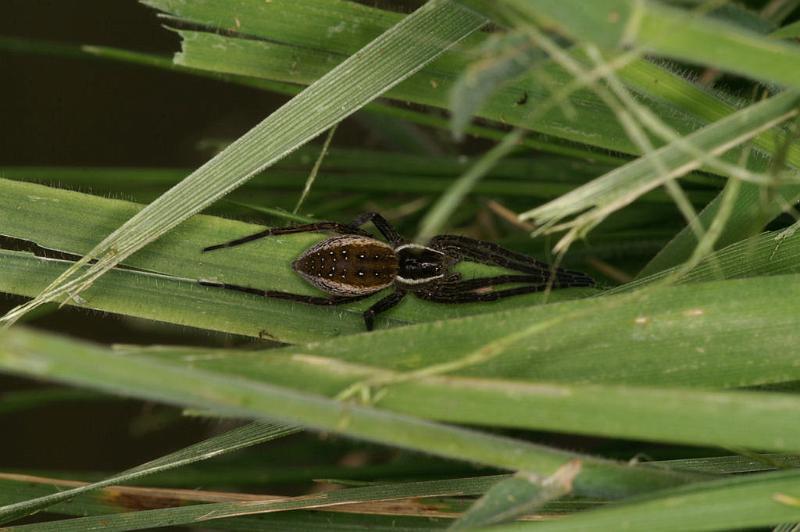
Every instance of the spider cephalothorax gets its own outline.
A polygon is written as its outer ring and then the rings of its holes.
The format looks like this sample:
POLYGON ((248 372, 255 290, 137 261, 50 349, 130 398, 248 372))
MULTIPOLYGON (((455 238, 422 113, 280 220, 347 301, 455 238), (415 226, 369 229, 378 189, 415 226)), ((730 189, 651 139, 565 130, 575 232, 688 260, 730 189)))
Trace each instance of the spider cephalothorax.
POLYGON ((406 242, 380 214, 372 212, 360 216, 350 224, 323 222, 284 228, 270 229, 233 241, 208 247, 204 251, 236 246, 264 237, 290 233, 330 231, 338 234, 316 244, 301 254, 292 264, 292 269, 311 284, 329 295, 325 297, 304 295, 203 281, 203 285, 220 287, 267 297, 291 300, 317 305, 338 305, 364 298, 393 286, 394 291, 370 307, 363 315, 367 329, 372 330, 375 315, 397 305, 409 291, 423 299, 444 303, 460 303, 497 300, 505 297, 544 290, 548 286, 555 288, 593 286, 594 280, 582 273, 555 268, 528 256, 508 250, 492 243, 454 235, 438 235, 425 245, 406 242), (465 280, 451 268, 462 259, 502 267, 520 273, 465 280), (388 242, 380 241, 359 227, 371 220, 388 242), (524 285, 500 290, 492 288, 508 284, 524 285))

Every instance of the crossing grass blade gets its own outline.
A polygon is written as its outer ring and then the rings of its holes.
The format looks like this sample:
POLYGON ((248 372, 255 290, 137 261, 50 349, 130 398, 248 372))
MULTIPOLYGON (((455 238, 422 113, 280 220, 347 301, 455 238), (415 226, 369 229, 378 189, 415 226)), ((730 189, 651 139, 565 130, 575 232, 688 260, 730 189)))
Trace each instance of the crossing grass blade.
MULTIPOLYGON (((768 231, 754 237, 730 245, 714 253, 680 278, 683 283, 773 275, 785 273, 796 273, 800 271, 798 259, 797 237, 793 232, 781 231, 768 231)), ((631 282, 607 291, 608 294, 631 291, 679 273, 681 268, 676 266, 648 276, 644 276, 631 282)))
POLYGON ((650 497, 646 496, 628 503, 582 513, 548 523, 520 524, 497 527, 497 530, 578 531, 597 531, 614 529, 624 522, 630 529, 656 531, 689 530, 723 530, 762 527, 800 519, 800 505, 796 496, 800 473, 791 471, 748 475, 736 478, 728 478, 666 491, 650 497))
POLYGON ((5 523, 42 510, 56 504, 61 503, 81 494, 106 487, 127 482, 163 471, 184 466, 279 438, 299 431, 295 428, 276 424, 252 423, 198 443, 97 482, 59 491, 56 493, 6 505, 0 507, 0 523, 5 523))
POLYGON ((619 296, 587 299, 387 330, 309 345, 299 350, 289 347, 275 352, 318 356, 402 372, 424 372, 437 367, 449 368, 447 375, 570 383, 589 383, 726 388, 792 381, 800 378, 791 347, 798 340, 792 310, 800 293, 795 293, 796 274, 681 285, 619 296), (373 342, 380 342, 381 350, 375 351, 373 342), (617 332, 609 338, 609 329, 617 332), (518 338, 508 345, 509 338, 518 338))
MULTIPOLYGON (((109 514, 130 508, 138 503, 159 507, 182 501, 186 503, 213 502, 222 500, 237 501, 257 500, 260 496, 248 494, 143 488, 126 489, 121 486, 76 495, 68 502, 55 505, 49 510, 61 514, 83 516, 109 514)), ((318 526, 368 526, 372 529, 383 530, 384 522, 379 515, 372 513, 364 515, 345 513, 364 511, 365 505, 359 506, 331 506, 320 508, 329 511, 321 514, 295 510, 288 512, 276 512, 258 517, 237 517, 231 524, 233 528, 251 523, 253 527, 273 526, 285 530, 313 530, 318 526), (321 516, 323 525, 314 517, 321 516)), ((30 499, 43 497, 75 484, 71 481, 19 475, 0 474, 0 505, 16 502, 20 499, 30 499)), ((460 507, 441 499, 428 500, 423 508, 415 508, 413 503, 407 505, 408 513, 402 513, 404 508, 400 501, 391 501, 391 530, 404 530, 403 525, 413 526, 417 521, 409 515, 425 516, 427 527, 450 524, 460 507), (449 514, 444 523, 429 520, 435 519, 427 514, 426 509, 432 507, 436 509, 434 513, 440 515, 449 514)), ((509 475, 497 475, 478 478, 460 478, 429 485, 437 491, 429 490, 424 494, 442 493, 442 488, 461 494, 489 492, 500 489, 504 482, 514 481, 514 477, 509 475)), ((691 459, 679 461, 682 467, 689 468, 706 463, 716 470, 723 464, 734 464, 743 461, 742 457, 714 457, 706 459, 691 459)), ((549 504, 542 510, 547 513, 570 511, 579 506, 565 502, 549 504)), ((370 512, 380 512, 387 509, 379 504, 368 504, 370 512)), ((204 523, 225 529, 225 521, 204 523)), ((762 461, 757 464, 761 468, 745 470, 763 470, 767 462, 762 461)), ((775 455, 764 459, 776 460, 775 455)), ((151 513, 146 519, 153 521, 151 513)))
MULTIPOLYGON (((784 451, 795 450, 795 432, 788 422, 800 408, 800 401, 793 394, 734 391, 715 391, 659 386, 556 383, 538 380, 533 376, 524 380, 516 376, 488 378, 479 376, 482 368, 473 368, 471 377, 419 372, 389 372, 367 362, 360 364, 344 363, 332 358, 305 354, 306 348, 291 348, 280 351, 240 352, 196 349, 178 350, 165 347, 156 351, 131 349, 130 354, 154 356, 199 369, 254 378, 277 385, 342 398, 344 390, 367 389, 376 406, 394 411, 452 423, 562 432, 618 438, 734 448, 768 449, 784 451)), ((593 367, 577 368, 576 374, 588 373, 593 367)))
MULTIPOLYGON (((685 148, 686 143, 701 152, 719 154, 724 153, 761 132, 797 115, 800 93, 786 92, 780 95, 737 112, 695 133, 670 144, 654 152, 650 156, 640 158, 549 203, 521 215, 522 219, 530 220, 546 229, 571 229, 570 234, 582 235, 612 212, 635 200, 641 194, 702 165, 702 161, 685 148), (668 173, 663 175, 653 168, 655 158, 660 159, 668 173), (573 220, 563 224, 558 223, 572 215, 578 216, 573 220)), ((769 184, 771 178, 765 174, 763 185, 769 184)))
POLYGON ((176 363, 137 355, 110 356, 106 349, 19 328, 3 332, 0 338, 0 368, 5 372, 64 382, 125 395, 190 407, 208 409, 232 416, 281 421, 450 458, 475 462, 511 470, 522 469, 545 475, 552 473, 568 461, 576 458, 581 460, 582 469, 574 484, 576 493, 607 497, 618 497, 648 489, 659 489, 696 479, 696 475, 631 466, 469 429, 446 425, 357 404, 332 400, 319 395, 217 372, 188 368, 176 363))
MULTIPOLYGON (((77 494, 69 501, 57 504, 47 510, 52 513, 80 516, 101 515, 209 503, 235 503, 272 502, 270 515, 262 514, 268 523, 281 519, 280 513, 292 513, 301 523, 303 515, 313 524, 313 518, 308 519, 308 511, 286 508, 299 503, 293 497, 251 493, 148 487, 113 486, 95 491, 77 494)), ((455 478, 437 482, 427 482, 417 486, 415 492, 426 498, 424 502, 416 498, 402 499, 403 491, 409 492, 413 483, 395 483, 398 499, 387 497, 385 488, 373 482, 373 500, 369 500, 370 490, 341 495, 354 499, 367 498, 364 502, 325 505, 323 499, 315 498, 310 504, 318 509, 333 526, 339 519, 356 518, 363 513, 360 523, 368 523, 372 517, 386 515, 402 521, 415 522, 414 517, 445 517, 447 521, 459 511, 461 505, 452 503, 454 496, 478 494, 495 483, 504 479, 507 475, 486 475, 479 477, 455 478), (374 497, 379 491, 383 496, 374 497)), ((0 504, 16 501, 21 498, 40 498, 67 487, 72 488, 86 483, 77 481, 29 475, 0 473, 0 504)), ((222 522, 217 520, 206 523, 207 527, 226 528, 222 522)), ((148 516, 148 520, 153 521, 157 514, 148 516)))
POLYGON ((448 48, 483 25, 486 19, 448 0, 438 0, 427 4, 382 35, 358 53, 345 60, 250 131, 108 236, 32 301, 8 313, 2 320, 8 326, 27 312, 46 302, 75 295, 124 259, 242 184, 255 174, 338 122, 401 81, 409 77, 448 48), (94 263, 84 271, 81 267, 94 259, 94 263))
MULTIPOLYGON (((800 47, 794 44, 778 41, 718 19, 700 16, 690 10, 674 8, 655 1, 616 0, 588 5, 566 4, 553 0, 501 0, 504 4, 531 21, 546 21, 557 26, 572 37, 584 41, 593 41, 605 48, 631 47, 644 49, 653 54, 702 65, 708 65, 718 69, 800 89, 800 73, 786 67, 800 60, 800 47), (713 48, 705 45, 712 41, 717 44, 713 48)), ((486 6, 485 0, 464 0, 467 5, 486 6)))
MULTIPOLYGON (((110 531, 138 530, 166 526, 195 525, 214 526, 218 520, 273 513, 309 509, 338 509, 343 506, 357 504, 364 505, 371 502, 392 501, 412 498, 474 495, 482 493, 499 480, 495 475, 463 479, 391 484, 341 489, 324 493, 294 497, 265 497, 260 500, 256 498, 244 501, 195 504, 188 506, 100 515, 13 527, 17 530, 62 531, 80 531, 98 528, 110 531)), ((269 519, 261 525, 269 524, 269 519)))
POLYGON ((580 463, 576 461, 567 464, 547 478, 541 478, 535 475, 528 475, 522 472, 495 484, 458 519, 449 529, 455 530, 467 530, 510 521, 527 514, 538 514, 540 508, 550 502, 570 493, 572 479, 580 472, 580 463))

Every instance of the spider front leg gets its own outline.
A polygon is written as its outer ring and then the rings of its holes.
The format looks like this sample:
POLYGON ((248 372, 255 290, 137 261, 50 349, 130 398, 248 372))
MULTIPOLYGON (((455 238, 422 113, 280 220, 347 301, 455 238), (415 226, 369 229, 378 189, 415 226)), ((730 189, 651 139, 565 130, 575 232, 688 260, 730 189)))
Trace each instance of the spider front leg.
POLYGON ((546 263, 529 256, 504 248, 496 244, 457 235, 439 235, 431 239, 427 246, 461 260, 467 260, 489 265, 498 266, 523 273, 538 275, 546 275, 548 279, 552 277, 554 286, 567 287, 595 286, 594 280, 584 273, 553 267, 546 263))
POLYGON ((445 284, 417 292, 416 295, 422 299, 442 303, 465 303, 494 301, 508 297, 543 291, 547 288, 547 282, 539 282, 525 286, 489 292, 478 292, 477 289, 503 284, 522 282, 530 282, 530 276, 499 276, 480 279, 475 279, 449 284, 445 284))

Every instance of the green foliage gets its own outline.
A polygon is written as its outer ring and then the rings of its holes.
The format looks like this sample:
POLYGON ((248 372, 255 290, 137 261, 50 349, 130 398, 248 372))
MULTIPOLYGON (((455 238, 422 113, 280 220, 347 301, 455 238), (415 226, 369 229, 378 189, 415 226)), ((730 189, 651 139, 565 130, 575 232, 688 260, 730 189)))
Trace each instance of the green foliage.
MULTIPOLYGON (((791 223, 798 192, 798 60, 797 23, 780 26, 798 2, 764 3, 760 12, 713 3, 618 0, 582 3, 547 0, 431 0, 410 15, 346 0, 145 0, 182 39, 175 59, 125 50, 0 38, 0 50, 82 60, 89 57, 204 77, 292 98, 198 169, 2 167, 0 292, 34 299, 1 318, 9 326, 46 301, 143 320, 136 345, 107 346, 21 325, 0 330, 0 373, 75 386, 0 394, 0 415, 27 415, 41 406, 122 396, 181 407, 189 415, 248 421, 241 426, 92 483, 17 472, 0 472, 0 521, 5 523, 43 511, 62 515, 57 521, 19 526, 20 530, 129 530, 166 526, 299 529, 467 529, 506 523, 513 529, 606 530, 620 526, 651 530, 712 530, 771 526, 800 521, 797 475, 800 446, 796 315, 800 312, 800 235, 791 223), (289 267, 293 259, 324 235, 296 233, 204 255, 202 247, 258 232, 264 225, 320 219, 346 221, 361 210, 383 210, 404 234, 426 238, 450 230, 482 236, 543 258, 556 241, 532 241, 524 234, 557 235, 554 262, 597 274, 601 288, 547 291, 485 304, 439 305, 410 297, 378 320, 376 332, 364 333, 361 313, 381 296, 334 308, 317 307, 199 286, 199 279, 316 295, 289 267), (408 153, 352 148, 303 145, 356 112, 370 114, 361 126, 408 153), (299 484, 318 480, 320 474, 347 487, 295 496, 266 497, 231 491, 256 486, 264 476, 299 484), (404 450, 390 463, 369 462, 356 472, 327 452, 336 445, 359 457, 361 441, 404 450), (499 142, 461 158, 444 131, 499 142), (184 326, 196 346, 156 345, 155 322, 164 330, 184 326), (347 440, 274 441, 303 431, 345 436, 347 440), (206 347, 209 332, 231 334, 223 347, 206 347), (591 437, 593 453, 576 452, 573 436, 591 437), (309 468, 291 471, 280 453, 289 453, 309 468), (288 214, 309 182, 301 213, 288 214), (203 481, 228 492, 192 490, 203 481), (203 462, 231 453, 208 470, 203 462), (270 441, 258 454, 246 449, 270 441)), ((461 264, 458 271, 468 278, 498 273, 484 264, 461 264)))

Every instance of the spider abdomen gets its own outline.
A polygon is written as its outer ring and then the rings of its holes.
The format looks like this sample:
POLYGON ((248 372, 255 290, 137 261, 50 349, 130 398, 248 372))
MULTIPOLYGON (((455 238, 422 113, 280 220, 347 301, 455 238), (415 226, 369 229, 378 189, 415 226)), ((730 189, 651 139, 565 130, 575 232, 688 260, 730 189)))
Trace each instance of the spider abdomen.
POLYGON ((384 242, 363 236, 343 235, 324 240, 307 250, 293 262, 292 267, 302 277, 312 285, 330 294, 342 296, 364 295, 379 291, 393 284, 398 271, 398 260, 393 248, 384 242))

